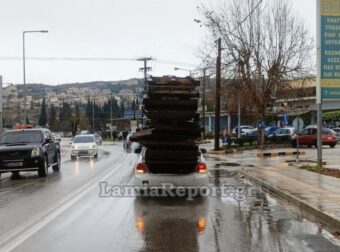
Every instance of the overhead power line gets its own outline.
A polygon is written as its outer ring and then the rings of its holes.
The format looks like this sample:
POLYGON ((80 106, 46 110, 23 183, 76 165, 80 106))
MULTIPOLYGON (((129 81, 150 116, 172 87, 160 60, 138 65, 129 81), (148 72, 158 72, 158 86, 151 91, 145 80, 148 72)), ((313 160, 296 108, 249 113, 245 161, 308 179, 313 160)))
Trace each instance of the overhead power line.
MULTIPOLYGON (((123 58, 103 57, 26 57, 26 60, 43 61, 135 61, 140 59, 138 58, 123 58)), ((152 58, 152 60, 156 61, 161 64, 174 65, 191 66, 195 66, 196 64, 185 62, 161 59, 152 58)), ((3 56, 5 57, 0 57, 0 61, 21 61, 23 57, 3 56)))
MULTIPOLYGON (((108 58, 102 57, 27 57, 25 58, 29 60, 48 61, 136 61, 136 59, 134 58, 112 58, 106 57, 108 58)), ((0 57, 0 60, 22 60, 22 57, 0 57)))

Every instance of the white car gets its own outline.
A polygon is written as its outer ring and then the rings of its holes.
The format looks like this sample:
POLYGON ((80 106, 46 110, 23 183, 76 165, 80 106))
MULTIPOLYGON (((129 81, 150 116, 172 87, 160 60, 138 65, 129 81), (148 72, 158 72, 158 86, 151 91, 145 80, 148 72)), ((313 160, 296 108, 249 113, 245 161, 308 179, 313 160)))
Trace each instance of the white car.
MULTIPOLYGON (((241 133, 242 136, 242 133, 248 133, 253 131, 257 129, 249 125, 242 125, 241 127, 240 125, 241 133)), ((238 132, 238 126, 237 126, 232 130, 232 134, 235 136, 237 136, 238 132)))
POLYGON ((74 137, 71 147, 71 160, 75 160, 77 156, 78 157, 92 157, 97 158, 98 156, 98 146, 95 139, 94 135, 78 135, 74 137))
POLYGON ((209 178, 207 172, 207 168, 203 154, 200 151, 200 155, 197 158, 197 162, 192 165, 194 166, 185 172, 181 171, 181 168, 177 166, 172 168, 170 163, 166 166, 169 167, 163 169, 156 167, 157 168, 148 167, 145 161, 145 157, 147 152, 147 148, 143 146, 141 153, 135 166, 135 171, 133 183, 137 190, 144 191, 153 188, 162 189, 166 186, 175 189, 180 187, 182 188, 191 189, 189 188, 203 189, 208 186, 209 178))

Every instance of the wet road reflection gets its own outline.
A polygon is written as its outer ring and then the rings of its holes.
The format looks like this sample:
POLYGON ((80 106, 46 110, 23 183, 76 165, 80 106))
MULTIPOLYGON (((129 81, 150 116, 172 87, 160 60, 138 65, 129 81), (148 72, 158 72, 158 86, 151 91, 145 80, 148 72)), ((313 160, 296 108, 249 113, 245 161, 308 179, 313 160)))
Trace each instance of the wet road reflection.
POLYGON ((188 200, 181 198, 136 198, 134 204, 135 209, 136 229, 141 235, 144 241, 144 245, 141 251, 194 251, 198 250, 198 236, 204 233, 207 223, 206 217, 208 212, 208 198, 199 197, 192 200, 188 200))

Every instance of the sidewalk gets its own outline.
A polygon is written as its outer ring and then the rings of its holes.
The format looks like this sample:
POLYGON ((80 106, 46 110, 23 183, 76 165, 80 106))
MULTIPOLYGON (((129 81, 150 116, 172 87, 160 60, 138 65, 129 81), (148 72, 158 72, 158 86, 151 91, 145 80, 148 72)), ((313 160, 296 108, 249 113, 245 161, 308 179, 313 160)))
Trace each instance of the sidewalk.
POLYGON ((261 186, 270 192, 284 199, 293 204, 302 210, 318 218, 322 223, 340 233, 340 179, 311 172, 291 166, 282 165, 275 167, 254 167, 250 168, 244 167, 241 172, 245 177, 261 186))
MULTIPOLYGON (((246 178, 257 184, 271 193, 285 200, 318 219, 322 223, 340 234, 340 178, 333 177, 312 172, 294 166, 290 166, 286 161, 295 159, 295 156, 288 156, 265 158, 257 158, 258 150, 250 150, 231 155, 225 154, 219 154, 211 152, 213 148, 213 144, 207 144, 202 146, 212 153, 207 155, 213 158, 223 159, 229 162, 240 163, 239 167, 231 167, 227 168, 239 172, 246 178)), ((340 169, 340 164, 339 147, 333 149, 325 147, 323 159, 327 163, 324 167, 340 169)), ((304 160, 316 161, 316 149, 303 149, 307 154, 300 158, 304 160)))

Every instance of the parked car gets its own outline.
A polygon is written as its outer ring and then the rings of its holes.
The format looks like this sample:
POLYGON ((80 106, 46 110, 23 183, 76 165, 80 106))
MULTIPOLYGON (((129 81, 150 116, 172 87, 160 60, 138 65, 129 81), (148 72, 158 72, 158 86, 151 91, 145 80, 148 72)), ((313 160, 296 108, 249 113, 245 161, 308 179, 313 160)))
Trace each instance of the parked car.
POLYGON ((268 136, 268 140, 269 142, 278 143, 291 143, 292 139, 296 136, 296 132, 294 128, 292 127, 286 127, 284 128, 279 128, 274 132, 268 136))
POLYGON ((333 128, 332 131, 333 129, 336 133, 337 142, 338 141, 340 141, 340 128, 333 128))
POLYGON ((60 144, 53 137, 51 133, 48 129, 40 128, 37 129, 7 130, 2 136, 0 140, 0 173, 11 172, 15 174, 18 174, 23 171, 38 171, 39 177, 46 177, 48 174, 48 168, 51 166, 54 171, 59 171, 61 166, 60 153, 60 144))
POLYGON ((241 140, 245 142, 250 142, 259 140, 258 139, 258 129, 254 129, 249 131, 248 131, 241 134, 241 140))
MULTIPOLYGON (((255 129, 247 131, 241 134, 241 139, 244 141, 256 141, 258 140, 258 136, 259 134, 258 129, 255 128, 255 129)), ((264 131, 265 139, 271 134, 269 133, 275 130, 273 129, 277 129, 280 127, 274 126, 270 126, 272 127, 266 127, 264 131)))
POLYGON ((281 128, 277 126, 268 126, 270 127, 266 127, 264 133, 265 131, 265 136, 268 136, 275 132, 277 130, 281 128))
POLYGON ((133 183, 138 189, 136 190, 142 190, 150 188, 157 188, 162 189, 162 184, 171 184, 175 187, 194 188, 200 188, 204 187, 208 185, 209 179, 207 172, 207 168, 203 154, 207 150, 201 150, 196 158, 195 162, 183 164, 182 166, 175 166, 171 163, 163 163, 163 162, 147 164, 146 162, 147 156, 153 155, 157 155, 157 150, 147 148, 143 146, 141 153, 135 166, 135 171, 133 183))
MULTIPOLYGON (((257 129, 253 127, 248 125, 242 125, 241 127, 240 125, 241 134, 244 133, 249 132, 257 129)), ((236 136, 238 135, 238 131, 239 129, 237 125, 232 131, 232 133, 235 137, 236 136)))
POLYGON ((100 145, 102 144, 102 137, 97 133, 95 133, 94 136, 97 144, 100 145))
POLYGON ((91 157, 98 158, 98 146, 95 139, 94 135, 76 135, 73 140, 71 147, 71 160, 74 160, 78 157, 91 157))
MULTIPOLYGON (((297 143, 297 139, 299 140, 299 144, 301 145, 305 145, 309 147, 313 146, 317 147, 317 126, 308 126, 298 135, 294 136, 292 139, 292 147, 296 147, 297 143)), ((322 131, 322 145, 328 145, 332 148, 336 147, 337 142, 336 135, 335 131, 332 130, 328 128, 323 128, 322 131)))

